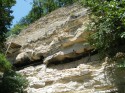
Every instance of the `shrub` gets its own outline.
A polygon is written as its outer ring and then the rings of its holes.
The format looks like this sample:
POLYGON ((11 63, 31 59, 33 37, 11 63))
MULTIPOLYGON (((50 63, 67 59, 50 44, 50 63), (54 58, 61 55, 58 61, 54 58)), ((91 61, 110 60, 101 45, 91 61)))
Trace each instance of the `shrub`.
POLYGON ((125 39, 125 12, 124 14, 125 6, 125 1, 123 0, 102 0, 104 1, 96 0, 82 0, 84 3, 84 5, 90 7, 90 17, 91 21, 89 25, 89 31, 94 31, 94 34, 91 35, 89 40, 90 40, 91 45, 92 45, 102 53, 105 55, 114 56, 114 54, 115 54, 120 51, 124 51, 122 49, 120 50, 119 46, 124 45, 125 39))
POLYGON ((24 89, 28 84, 27 80, 25 79, 27 78, 25 78, 19 74, 18 74, 14 71, 12 70, 8 70, 10 71, 6 71, 3 76, 2 81, 2 83, 0 85, 0 90, 1 88, 0 93, 23 93, 24 89))
POLYGON ((15 92, 19 93, 23 93, 23 89, 28 85, 28 83, 25 77, 24 77, 12 70, 12 66, 10 62, 8 61, 7 60, 4 55, 0 53, 0 71, 4 72, 3 73, 3 75, 4 76, 0 77, 0 93, 15 93, 15 92))
POLYGON ((11 35, 18 35, 21 31, 27 27, 27 25, 25 24, 16 23, 18 24, 14 25, 15 26, 11 29, 10 30, 6 35, 7 37, 11 35))
POLYGON ((0 71, 3 71, 10 70, 12 66, 10 62, 6 59, 4 55, 0 53, 0 71))

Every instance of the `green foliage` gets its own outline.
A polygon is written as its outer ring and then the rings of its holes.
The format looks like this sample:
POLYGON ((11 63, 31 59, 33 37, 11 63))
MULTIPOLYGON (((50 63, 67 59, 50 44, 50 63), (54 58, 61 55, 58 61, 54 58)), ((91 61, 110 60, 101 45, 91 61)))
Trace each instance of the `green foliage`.
POLYGON ((8 61, 7 60, 4 55, 0 53, 0 71, 6 71, 10 70, 12 66, 10 62, 8 61))
POLYGON ((11 24, 11 22, 13 18, 12 14, 11 16, 12 11, 11 8, 16 2, 16 0, 0 0, 0 50, 2 50, 3 44, 4 40, 5 42, 6 32, 8 31, 11 24))
POLYGON ((90 7, 90 19, 92 20, 89 25, 89 29, 88 30, 93 32, 95 33, 90 36, 90 43, 98 49, 101 53, 105 54, 112 55, 120 51, 119 48, 120 45, 124 45, 125 39, 125 12, 124 14, 125 8, 125 1, 123 0, 102 0, 104 1, 96 0, 82 0, 85 6, 90 7))
POLYGON ((11 30, 11 31, 7 33, 8 36, 12 34, 18 35, 20 32, 22 30, 28 26, 26 25, 22 24, 24 25, 20 24, 16 24, 11 30))
POLYGON ((28 84, 28 80, 27 82, 26 78, 22 77, 21 75, 16 73, 15 71, 10 70, 6 72, 5 72, 2 79, 2 83, 0 83, 0 93, 24 93, 24 88, 26 88, 28 84))
POLYGON ((2 77, 0 77, 0 93, 17 93, 15 92, 19 93, 23 93, 25 87, 27 87, 28 83, 28 82, 25 77, 24 77, 12 70, 12 66, 10 62, 9 63, 3 54, 0 54, 0 72, 3 72, 4 73, 2 77))
POLYGON ((58 0, 58 1, 60 4, 60 6, 64 5, 64 6, 72 4, 75 2, 79 1, 77 0, 58 0))
MULTIPOLYGON (((23 93, 23 88, 26 87, 27 83, 28 84, 25 78, 15 72, 11 70, 12 68, 12 66, 10 62, 8 61, 7 60, 4 55, 0 53, 0 72, 3 72, 4 74, 2 78, 0 76, 0 93, 13 93, 17 92, 19 93, 23 93)), ((13 18, 14 17, 10 14, 14 11, 11 10, 11 8, 16 2, 16 0, 0 0, 0 51, 3 51, 4 42, 5 40, 7 31, 9 31, 9 28, 11 24, 11 22, 13 18)), ((16 31, 21 29, 22 28, 17 28, 20 26, 16 26, 14 30, 13 28, 13 32, 16 33, 18 32, 16 31)))

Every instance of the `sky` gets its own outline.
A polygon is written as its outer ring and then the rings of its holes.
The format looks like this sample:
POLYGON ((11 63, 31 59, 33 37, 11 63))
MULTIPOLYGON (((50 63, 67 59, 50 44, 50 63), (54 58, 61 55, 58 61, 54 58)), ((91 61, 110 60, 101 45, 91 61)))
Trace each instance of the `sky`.
POLYGON ((15 17, 14 18, 12 22, 12 27, 23 17, 27 15, 31 9, 32 6, 31 3, 32 0, 16 0, 16 2, 15 6, 12 7, 13 13, 11 14, 15 17))

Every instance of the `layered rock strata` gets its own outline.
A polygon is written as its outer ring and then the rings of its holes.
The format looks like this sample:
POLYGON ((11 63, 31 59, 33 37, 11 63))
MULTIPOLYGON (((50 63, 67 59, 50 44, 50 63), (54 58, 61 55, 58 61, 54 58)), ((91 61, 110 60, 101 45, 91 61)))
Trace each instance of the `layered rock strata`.
POLYGON ((97 51, 96 50, 95 52, 93 47, 89 45, 87 38, 91 33, 87 31, 85 31, 86 27, 86 25, 89 21, 89 19, 87 13, 87 9, 82 7, 82 6, 75 4, 74 5, 66 7, 64 7, 54 11, 51 13, 39 19, 39 20, 32 24, 20 33, 18 36, 9 38, 7 42, 8 47, 7 56, 10 61, 13 62, 14 65, 18 67, 26 65, 28 67, 25 67, 17 72, 23 74, 21 75, 26 76, 26 77, 29 82, 28 86, 25 90, 26 93, 106 93, 110 92, 115 89, 114 88, 110 81, 107 77, 107 75, 105 72, 105 67, 107 63, 106 62, 102 63, 101 63, 97 54, 96 55, 97 51), (32 66, 30 65, 29 67, 29 64, 37 64, 32 66))
POLYGON ((50 59, 54 61, 61 61, 67 58, 74 58, 78 55, 93 49, 87 42, 87 39, 88 35, 90 32, 85 31, 86 25, 88 22, 89 21, 87 15, 87 9, 75 4, 75 5, 70 6, 62 8, 59 9, 51 13, 44 17, 43 17, 34 23, 30 25, 27 29, 23 30, 19 35, 15 37, 11 37, 11 39, 9 39, 7 43, 11 43, 10 46, 10 47, 7 52, 8 54, 8 58, 12 58, 11 59, 12 62, 13 60, 14 64, 26 64, 26 62, 31 62, 31 63, 38 60, 43 60, 44 63, 48 64, 50 61, 50 59), (15 47, 11 48, 14 44, 16 45, 15 47), (16 55, 14 57, 10 56, 12 55, 16 55), (17 46, 21 46, 20 48, 17 46), (16 51, 11 51, 14 50, 16 51))
POLYGON ((87 63, 88 57, 70 63, 54 65, 51 66, 46 68, 46 66, 45 65, 33 66, 28 67, 23 69, 17 72, 27 77, 28 81, 29 81, 29 85, 25 90, 26 93, 110 93, 110 92, 115 90, 114 86, 111 83, 107 77, 106 70, 105 72, 105 67, 107 64, 105 61, 101 66, 99 62, 99 61, 96 60, 98 56, 96 55, 94 56, 92 56, 92 62, 88 63, 88 61, 87 63))

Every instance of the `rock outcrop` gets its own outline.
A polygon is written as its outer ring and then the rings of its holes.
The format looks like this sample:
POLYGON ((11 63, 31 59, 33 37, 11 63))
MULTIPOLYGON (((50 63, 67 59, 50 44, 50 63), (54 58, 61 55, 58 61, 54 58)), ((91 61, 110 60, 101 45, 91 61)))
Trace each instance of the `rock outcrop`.
POLYGON ((109 93, 115 89, 114 87, 109 80, 106 75, 105 66, 106 66, 106 62, 104 62, 101 66, 99 62, 100 61, 96 61, 97 55, 91 57, 93 61, 92 63, 86 63, 88 58, 88 57, 69 63, 57 65, 53 65, 49 67, 45 68, 47 67, 45 65, 33 66, 28 67, 21 70, 17 73, 20 73, 25 76, 26 76, 29 82, 29 86, 28 87, 25 91, 27 92, 25 93, 109 93))
MULTIPOLYGON (((19 35, 8 40, 8 43, 11 42, 13 43, 10 46, 10 47, 14 45, 13 44, 21 46, 21 48, 16 51, 12 51, 12 48, 8 49, 8 57, 9 55, 13 55, 16 53, 17 57, 11 57, 15 59, 11 60, 14 61, 14 64, 23 64, 27 61, 33 62, 37 60, 43 60, 44 57, 44 63, 46 63, 47 64, 53 60, 54 61, 59 61, 63 60, 67 58, 73 58, 83 53, 93 49, 92 46, 91 48, 87 42, 88 33, 89 34, 91 33, 86 31, 85 32, 86 24, 87 24, 89 20, 87 14, 87 9, 82 7, 78 5, 74 5, 72 6, 61 8, 55 11, 40 19, 33 24, 32 24, 26 29, 19 34, 19 35)), ((14 50, 18 48, 18 46, 16 46, 13 48, 14 50)))
POLYGON ((102 65, 97 54, 97 51, 94 51, 94 49, 87 41, 88 35, 89 37, 90 32, 85 31, 86 25, 89 21, 89 17, 87 15, 87 9, 82 7, 82 6, 75 4, 74 5, 66 7, 64 7, 54 11, 51 13, 43 17, 34 23, 30 25, 27 29, 23 30, 19 35, 15 37, 11 37, 7 42, 9 45, 7 53, 8 58, 14 65, 18 67, 26 65, 33 64, 38 62, 40 64, 36 66, 32 65, 26 67, 16 72, 20 73, 28 79, 29 83, 29 85, 25 90, 26 93, 107 93, 115 89, 114 88, 109 79, 105 78, 107 75, 105 72, 106 61, 102 65))

